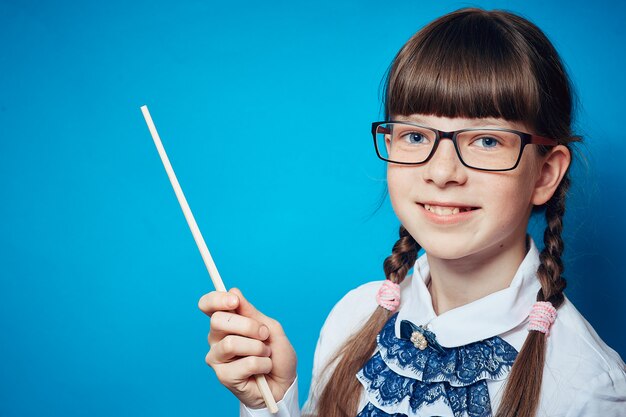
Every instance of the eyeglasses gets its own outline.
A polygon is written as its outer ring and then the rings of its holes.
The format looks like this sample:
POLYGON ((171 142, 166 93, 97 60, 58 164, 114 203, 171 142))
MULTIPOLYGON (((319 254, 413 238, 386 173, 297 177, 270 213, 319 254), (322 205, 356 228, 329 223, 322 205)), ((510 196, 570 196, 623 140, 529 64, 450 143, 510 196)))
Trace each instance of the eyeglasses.
POLYGON ((441 139, 448 139, 452 140, 458 156, 463 165, 470 168, 487 171, 506 171, 515 169, 519 163, 523 151, 526 145, 533 144, 549 146, 555 146, 559 143, 552 139, 510 129, 495 129, 481 128, 463 129, 451 132, 446 132, 428 127, 406 122, 381 121, 372 123, 372 133, 377 154, 380 159, 394 163, 412 165, 426 163, 434 154, 441 139))

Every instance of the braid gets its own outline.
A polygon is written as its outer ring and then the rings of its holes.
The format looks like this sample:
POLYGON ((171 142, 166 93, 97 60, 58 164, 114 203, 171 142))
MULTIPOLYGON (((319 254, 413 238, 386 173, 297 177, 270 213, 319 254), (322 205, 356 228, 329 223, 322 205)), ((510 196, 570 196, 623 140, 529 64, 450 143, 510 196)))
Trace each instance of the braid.
MULTIPOLYGON (((378 306, 361 329, 353 334, 327 363, 323 374, 329 366, 339 360, 336 367, 321 394, 315 416, 322 417, 352 417, 357 414, 360 397, 361 384, 354 376, 368 359, 372 356, 377 344, 377 336, 393 313, 383 308, 378 306)), ((409 270, 414 264, 420 247, 402 224, 399 231, 399 237, 392 249, 392 254, 385 259, 383 266, 386 278, 397 284, 401 283, 409 270)))
POLYGON ((399 231, 399 238, 392 248, 392 254, 385 259, 383 266, 386 278, 399 285, 404 279, 408 271, 414 264, 417 258, 417 254, 420 248, 419 244, 414 239, 403 225, 401 225, 399 231))
MULTIPOLYGON (((515 361, 510 373, 503 396, 502 402, 496 417, 535 417, 539 403, 545 358, 546 342, 546 337, 542 332, 531 330, 528 335, 515 361)), ((546 204, 545 216, 547 225, 544 234, 544 248, 540 254, 540 265, 537 271, 537 275, 542 287, 537 294, 537 301, 549 301, 556 308, 560 307, 564 301, 563 292, 566 286, 566 282, 562 275, 564 268, 561 258, 564 248, 562 237, 563 219, 565 211, 565 200, 570 183, 568 171, 566 172, 554 194, 546 204)))
POLYGON ((561 257, 564 247, 564 243, 562 237, 563 219, 565 211, 565 199, 569 186, 569 175, 566 174, 557 188, 552 198, 547 202, 545 215, 547 224, 544 234, 544 248, 540 254, 541 263, 537 272, 542 287, 537 294, 537 301, 550 301, 556 309, 563 303, 564 299, 563 292, 566 286, 566 282, 562 275, 564 267, 561 257))

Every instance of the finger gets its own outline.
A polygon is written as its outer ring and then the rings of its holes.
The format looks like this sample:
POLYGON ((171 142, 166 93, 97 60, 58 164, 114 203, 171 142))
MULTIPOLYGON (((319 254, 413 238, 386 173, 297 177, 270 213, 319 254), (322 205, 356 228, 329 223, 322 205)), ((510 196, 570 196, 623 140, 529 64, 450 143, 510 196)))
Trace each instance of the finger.
POLYGON ((266 357, 249 356, 233 361, 227 364, 222 364, 214 367, 215 372, 221 383, 228 385, 239 382, 245 381, 254 375, 261 374, 267 374, 271 372, 272 368, 272 360, 266 357))
POLYGON ((219 342, 212 346, 209 352, 210 358, 213 363, 224 363, 231 362, 239 357, 253 356, 268 357, 271 355, 271 348, 259 340, 247 338, 235 335, 228 335, 219 342))
POLYGON ((235 287, 229 290, 229 293, 237 297, 238 301, 237 313, 241 314, 245 316, 257 319, 266 319, 267 317, 253 306, 252 303, 243 296, 242 291, 235 287))
POLYGON ((260 340, 265 340, 270 334, 268 327, 254 319, 230 312, 220 311, 215 311, 212 316, 210 322, 209 343, 212 347, 214 342, 218 342, 228 335, 237 335, 260 340))
POLYGON ((198 308, 210 317, 215 311, 232 310, 237 308, 239 300, 237 296, 223 291, 213 291, 203 295, 198 302, 198 308))
POLYGON ((237 296, 239 305, 235 311, 237 313, 247 317, 253 318, 266 325, 269 329, 272 335, 280 335, 285 334, 279 322, 265 315, 258 310, 246 299, 238 288, 230 288, 229 293, 237 296))

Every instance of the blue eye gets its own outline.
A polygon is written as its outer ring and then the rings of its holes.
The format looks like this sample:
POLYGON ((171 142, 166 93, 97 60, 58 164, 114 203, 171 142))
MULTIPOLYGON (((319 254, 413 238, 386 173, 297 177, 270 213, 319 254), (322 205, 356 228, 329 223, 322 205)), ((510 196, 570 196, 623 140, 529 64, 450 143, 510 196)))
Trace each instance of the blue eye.
POLYGON ((494 148, 500 143, 496 138, 490 137, 482 137, 473 142, 482 142, 482 147, 487 148, 494 148))
POLYGON ((417 132, 410 132, 403 135, 409 143, 422 144, 423 144, 426 139, 424 135, 417 132))

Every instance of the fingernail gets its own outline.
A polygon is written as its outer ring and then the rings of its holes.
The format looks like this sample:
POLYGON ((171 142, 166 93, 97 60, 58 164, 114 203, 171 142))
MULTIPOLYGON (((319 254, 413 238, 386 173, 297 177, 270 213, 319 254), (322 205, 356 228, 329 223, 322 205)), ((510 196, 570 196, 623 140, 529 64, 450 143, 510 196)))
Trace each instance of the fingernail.
POLYGON ((228 302, 227 300, 228 305, 232 307, 236 306, 237 302, 237 298, 233 296, 229 296, 231 297, 228 297, 228 302))
POLYGON ((269 329, 265 326, 261 326, 259 333, 260 337, 263 339, 267 338, 269 335, 269 329))

